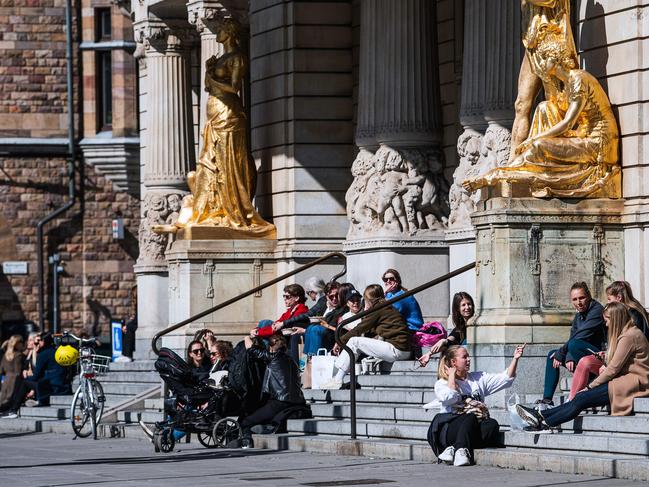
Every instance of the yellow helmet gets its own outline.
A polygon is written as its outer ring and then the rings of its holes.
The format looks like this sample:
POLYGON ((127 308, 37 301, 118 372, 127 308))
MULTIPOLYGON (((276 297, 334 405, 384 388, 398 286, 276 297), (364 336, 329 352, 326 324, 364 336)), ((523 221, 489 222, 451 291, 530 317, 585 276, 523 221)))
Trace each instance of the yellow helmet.
POLYGON ((78 361, 79 353, 77 349, 70 345, 63 345, 59 346, 55 353, 55 359, 58 364, 65 367, 74 365, 78 361))

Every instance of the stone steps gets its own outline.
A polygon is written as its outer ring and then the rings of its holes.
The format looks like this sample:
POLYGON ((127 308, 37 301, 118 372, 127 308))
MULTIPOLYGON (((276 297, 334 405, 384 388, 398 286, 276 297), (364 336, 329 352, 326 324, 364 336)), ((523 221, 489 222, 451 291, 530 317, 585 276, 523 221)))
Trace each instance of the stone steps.
MULTIPOLYGON (((585 454, 577 452, 568 455, 564 452, 514 447, 477 450, 474 459, 478 465, 528 470, 547 471, 570 474, 576 473, 590 475, 644 481, 649 481, 649 459, 624 455, 610 455, 594 453, 585 454)), ((377 458, 384 458, 430 462, 436 461, 431 449, 425 441, 379 439, 352 439, 323 435, 313 436, 291 433, 276 435, 254 435, 255 447, 280 450, 304 451, 340 455, 363 456, 377 458)))

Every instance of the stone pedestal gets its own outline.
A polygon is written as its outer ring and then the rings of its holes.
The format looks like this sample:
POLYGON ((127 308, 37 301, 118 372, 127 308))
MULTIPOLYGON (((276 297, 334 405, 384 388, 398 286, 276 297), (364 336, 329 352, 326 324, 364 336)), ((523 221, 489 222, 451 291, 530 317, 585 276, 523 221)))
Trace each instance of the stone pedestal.
MULTIPOLYGON (((357 286, 360 291, 368 284, 382 284, 381 277, 384 271, 389 268, 397 269, 401 275, 405 288, 413 288, 448 272, 449 265, 447 248, 441 237, 426 239, 412 239, 402 240, 395 238, 380 237, 370 239, 347 241, 343 244, 343 249, 348 257, 348 271, 346 279, 357 286)), ((435 320, 445 322, 449 314, 448 281, 418 294, 416 298, 421 306, 425 321, 435 320)))
MULTIPOLYGON (((166 254, 169 271, 169 324, 174 324, 253 288, 276 277, 277 273, 274 251, 277 241, 267 240, 177 240, 166 254)), ((272 286, 257 294, 246 298, 215 313, 206 316, 189 326, 183 328, 163 339, 163 345, 176 349, 183 349, 197 329, 211 328, 219 339, 231 340, 234 344, 241 339, 262 319, 276 319, 276 294, 280 286, 272 286)))
POLYGON ((471 218, 476 230, 477 317, 469 332, 469 342, 481 344, 513 344, 525 342, 539 344, 558 344, 564 342, 569 332, 569 324, 574 313, 569 301, 569 289, 575 281, 586 281, 595 299, 604 300, 605 285, 624 276, 623 231, 621 225, 622 200, 543 200, 531 198, 493 198, 481 203, 481 208, 471 218))
MULTIPOLYGON (((475 240, 475 231, 472 227, 461 229, 454 229, 446 231, 446 242, 448 246, 449 254, 449 270, 452 271, 470 263, 475 261, 476 257, 475 240)), ((466 292, 475 298, 476 294, 476 277, 474 272, 470 271, 459 275, 451 279, 449 283, 449 294, 451 301, 454 294, 461 291, 466 292)))

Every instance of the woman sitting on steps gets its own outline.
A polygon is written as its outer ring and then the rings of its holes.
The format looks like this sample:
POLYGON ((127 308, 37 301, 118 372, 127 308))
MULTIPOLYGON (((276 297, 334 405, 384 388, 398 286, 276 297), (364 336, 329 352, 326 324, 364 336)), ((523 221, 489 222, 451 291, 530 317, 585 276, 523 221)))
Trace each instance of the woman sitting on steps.
POLYGON ((600 375, 577 394, 573 400, 556 407, 540 411, 521 405, 516 406, 519 416, 530 425, 531 429, 540 430, 558 426, 575 418, 584 410, 591 407, 610 406, 612 415, 617 416, 630 415, 633 411, 633 404, 635 397, 649 397, 649 343, 643 333, 634 323, 625 305, 617 302, 610 302, 604 309, 603 317, 608 330, 608 338, 607 365, 600 375))

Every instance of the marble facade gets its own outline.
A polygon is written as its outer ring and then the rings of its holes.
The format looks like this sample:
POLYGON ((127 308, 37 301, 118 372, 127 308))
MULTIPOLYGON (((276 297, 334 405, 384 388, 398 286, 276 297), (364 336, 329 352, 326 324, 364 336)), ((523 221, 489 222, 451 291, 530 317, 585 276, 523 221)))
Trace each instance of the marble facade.
MULTIPOLYGON (((274 277, 329 251, 345 250, 350 258, 347 279, 359 286, 378 281, 384 267, 393 266, 401 271, 409 288, 480 257, 484 216, 475 216, 476 209, 485 208, 480 196, 470 197, 458 183, 467 177, 506 163, 521 55, 519 3, 508 0, 359 0, 320 2, 265 0, 261 2, 194 0, 189 2, 144 0, 131 3, 140 61, 140 125, 143 225, 173 218, 174 199, 188 191, 183 180, 195 161, 204 112, 203 61, 221 49, 214 39, 218 18, 234 15, 248 27, 251 69, 243 93, 249 112, 251 148, 259 170, 256 204, 261 214, 276 225, 279 238, 263 252, 267 274, 274 277)), ((615 224, 616 258, 605 279, 628 279, 641 302, 649 300, 649 262, 647 188, 647 128, 644 114, 647 59, 642 58, 649 7, 621 0, 587 0, 574 5, 575 35, 583 66, 601 80, 620 119, 624 201, 619 204, 620 220, 615 224)), ((141 308, 140 319, 154 331, 199 309, 173 299, 179 262, 202 280, 202 262, 179 259, 179 247, 142 229, 137 270, 142 301, 157 304, 141 308)), ((484 275, 464 274, 421 298, 427 318, 448 318, 450 296, 459 289, 484 296, 484 275)), ((506 327, 474 338, 487 343, 508 343, 506 327)), ((338 265, 326 265, 296 280, 318 274, 327 279, 339 270, 338 265)), ((279 296, 268 297, 269 316, 281 313, 279 296)), ((577 228, 574 241, 593 239, 593 228, 577 228)), ((243 259, 242 275, 253 275, 254 260, 243 259)), ((567 301, 557 305, 566 320, 569 313, 567 301)), ((544 239, 555 230, 543 230, 544 239)))

